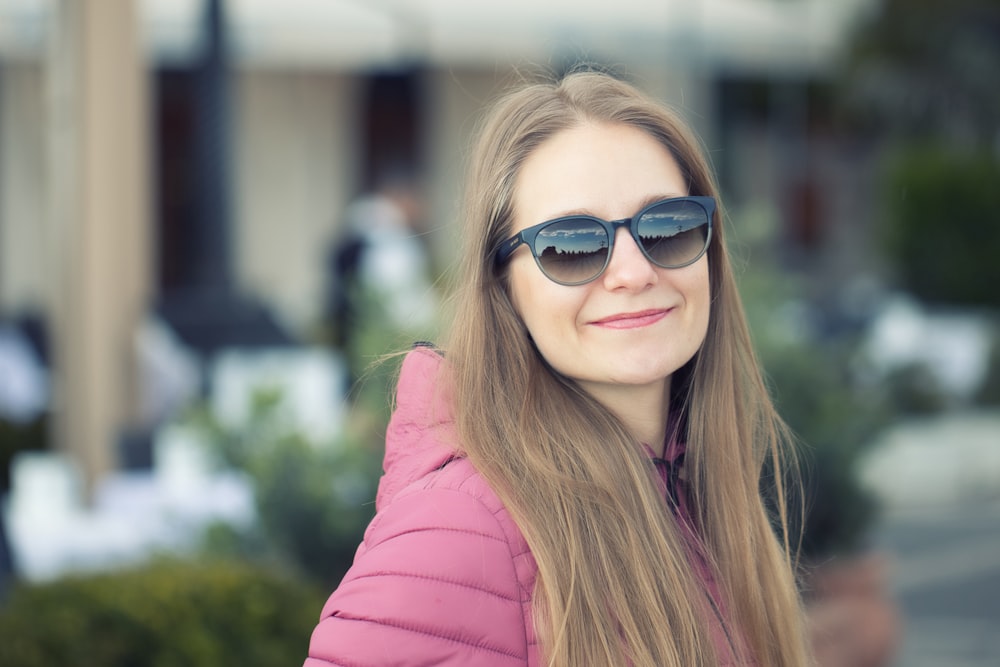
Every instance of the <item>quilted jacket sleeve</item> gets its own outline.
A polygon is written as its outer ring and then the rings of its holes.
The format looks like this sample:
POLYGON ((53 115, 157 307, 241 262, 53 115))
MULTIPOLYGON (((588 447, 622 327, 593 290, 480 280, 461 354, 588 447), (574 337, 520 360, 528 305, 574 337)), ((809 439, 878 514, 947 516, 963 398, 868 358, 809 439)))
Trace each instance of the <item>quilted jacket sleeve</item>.
POLYGON ((497 512, 472 494, 454 488, 422 488, 402 493, 373 520, 351 569, 329 599, 313 634, 305 667, 375 667, 427 665, 484 665, 511 666, 528 664, 529 650, 525 620, 528 596, 518 581, 517 567, 524 554, 512 553, 511 543, 497 512))

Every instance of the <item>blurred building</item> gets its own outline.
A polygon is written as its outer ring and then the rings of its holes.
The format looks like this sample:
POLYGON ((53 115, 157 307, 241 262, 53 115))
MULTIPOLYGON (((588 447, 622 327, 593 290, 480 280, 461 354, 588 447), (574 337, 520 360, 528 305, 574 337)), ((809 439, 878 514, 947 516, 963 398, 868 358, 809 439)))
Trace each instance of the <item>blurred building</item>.
MULTIPOLYGON (((788 243, 805 251, 851 232, 852 202, 823 192, 851 174, 834 173, 810 151, 843 149, 816 132, 814 86, 836 67, 850 29, 872 0, 575 0, 480 2, 457 0, 229 0, 213 25, 210 0, 0 0, 0 319, 36 314, 50 332, 54 445, 77 458, 91 483, 119 464, 121 435, 143 418, 143 393, 136 342, 152 314, 165 315, 167 298, 209 285, 233 296, 230 337, 252 329, 267 339, 307 340, 323 313, 325 253, 343 225, 343 212, 357 195, 372 188, 384 171, 401 167, 418 176, 427 201, 425 224, 432 253, 442 265, 449 260, 465 153, 479 111, 518 70, 562 69, 582 60, 609 65, 679 108, 702 134, 732 205, 764 199, 788 214, 788 243), (204 134, 205 103, 214 104, 214 132, 204 134), (215 94, 205 92, 206 69, 216 69, 215 94)), ((172 301, 182 313, 219 313, 221 300, 198 306, 189 298, 172 301)))

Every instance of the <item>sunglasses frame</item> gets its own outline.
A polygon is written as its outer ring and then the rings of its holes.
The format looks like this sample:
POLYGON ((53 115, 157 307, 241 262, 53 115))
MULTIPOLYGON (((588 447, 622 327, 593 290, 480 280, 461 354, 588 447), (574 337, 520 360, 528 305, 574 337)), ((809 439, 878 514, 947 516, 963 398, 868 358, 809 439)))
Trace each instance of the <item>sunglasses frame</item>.
POLYGON ((520 245, 527 245, 539 269, 547 278, 560 285, 573 286, 586 284, 600 277, 607 268, 612 254, 617 230, 621 227, 627 227, 634 241, 645 257, 655 266, 668 269, 682 268, 696 262, 705 254, 711 242, 716 201, 714 197, 706 196, 685 196, 662 199, 649 204, 632 217, 609 221, 590 215, 570 215, 548 220, 524 229, 498 245, 493 252, 495 268, 499 268, 505 264, 520 245), (608 252, 603 266, 594 276, 582 281, 566 282, 554 278, 543 268, 534 246, 534 241, 541 230, 552 224, 572 220, 580 219, 594 222, 603 227, 608 236, 608 252), (672 202, 692 202, 698 205, 707 213, 707 229, 704 245, 695 257, 680 264, 672 265, 664 265, 657 262, 649 255, 640 238, 635 222, 653 209, 672 202))

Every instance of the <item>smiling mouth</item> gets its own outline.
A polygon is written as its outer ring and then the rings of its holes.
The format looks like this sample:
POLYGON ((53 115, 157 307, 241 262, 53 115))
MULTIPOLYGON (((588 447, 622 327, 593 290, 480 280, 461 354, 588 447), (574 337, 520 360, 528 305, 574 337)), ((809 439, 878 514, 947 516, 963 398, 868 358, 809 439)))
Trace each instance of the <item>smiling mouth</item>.
POLYGON ((593 325, 605 328, 616 329, 627 329, 645 327, 653 324, 661 320, 669 313, 671 309, 655 309, 629 313, 623 313, 614 315, 591 322, 593 325))

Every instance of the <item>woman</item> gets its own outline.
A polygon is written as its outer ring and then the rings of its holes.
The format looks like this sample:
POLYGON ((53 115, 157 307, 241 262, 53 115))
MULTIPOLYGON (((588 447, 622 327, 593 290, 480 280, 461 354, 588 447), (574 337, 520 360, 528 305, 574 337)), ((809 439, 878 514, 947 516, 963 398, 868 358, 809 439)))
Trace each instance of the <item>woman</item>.
POLYGON ((464 215, 466 238, 461 291, 446 353, 418 346, 403 363, 374 518, 352 567, 323 610, 305 665, 672 665, 803 665, 809 662, 787 539, 781 544, 772 527, 786 518, 769 516, 760 495, 762 466, 779 471, 784 434, 756 365, 726 250, 715 185, 696 141, 679 118, 629 85, 604 74, 586 72, 511 92, 491 110, 472 156, 464 215))

